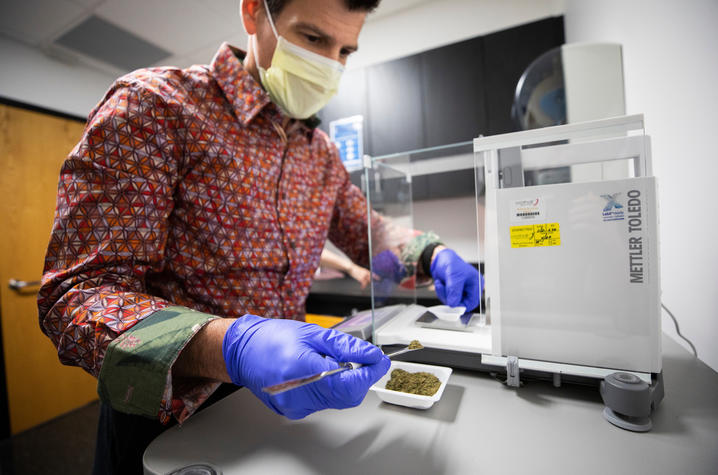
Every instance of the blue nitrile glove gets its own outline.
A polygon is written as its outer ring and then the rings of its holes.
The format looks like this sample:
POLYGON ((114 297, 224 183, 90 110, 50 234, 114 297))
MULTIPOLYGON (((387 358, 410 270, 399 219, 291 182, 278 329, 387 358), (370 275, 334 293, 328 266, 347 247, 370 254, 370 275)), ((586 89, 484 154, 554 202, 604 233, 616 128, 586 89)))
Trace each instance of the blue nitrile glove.
POLYGON ((291 419, 299 419, 321 409, 332 408, 340 409, 357 406, 362 401, 371 385, 381 378, 389 370, 390 362, 378 347, 347 334, 334 330, 324 329, 316 325, 290 320, 269 319, 248 314, 237 319, 228 329, 223 340, 223 354, 228 374, 234 384, 247 387, 272 410, 291 419), (345 371, 310 384, 273 396, 263 392, 263 387, 337 368, 337 361, 362 363, 363 367, 345 371))
POLYGON ((393 291, 397 284, 399 284, 404 277, 406 272, 406 268, 395 254, 389 250, 385 250, 375 256, 372 260, 372 273, 380 278, 379 282, 373 281, 375 291, 380 297, 390 295, 393 291))
POLYGON ((375 256, 372 260, 372 269, 374 273, 383 279, 388 279, 396 283, 400 283, 406 272, 405 267, 394 253, 388 250, 385 250, 375 256))
POLYGON ((452 249, 443 249, 436 256, 431 264, 430 269, 434 282, 437 295, 444 304, 452 307, 465 306, 468 312, 475 309, 479 303, 481 292, 480 288, 483 289, 483 278, 477 270, 462 259, 452 249))

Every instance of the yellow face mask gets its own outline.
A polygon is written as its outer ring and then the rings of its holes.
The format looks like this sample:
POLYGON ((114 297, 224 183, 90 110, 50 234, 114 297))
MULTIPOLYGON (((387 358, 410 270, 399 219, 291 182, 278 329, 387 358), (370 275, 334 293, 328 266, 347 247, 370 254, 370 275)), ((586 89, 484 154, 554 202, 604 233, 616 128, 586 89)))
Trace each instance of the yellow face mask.
POLYGON ((344 69, 343 64, 318 54, 291 43, 278 34, 265 0, 264 6, 277 42, 270 67, 266 70, 258 65, 261 83, 274 103, 280 107, 289 117, 300 119, 309 118, 321 109, 337 91, 339 82, 344 69))

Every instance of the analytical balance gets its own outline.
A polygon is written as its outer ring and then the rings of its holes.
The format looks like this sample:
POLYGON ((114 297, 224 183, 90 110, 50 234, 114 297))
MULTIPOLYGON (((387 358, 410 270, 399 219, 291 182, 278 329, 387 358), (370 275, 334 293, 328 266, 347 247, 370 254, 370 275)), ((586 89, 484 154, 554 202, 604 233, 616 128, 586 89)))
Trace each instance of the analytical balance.
MULTIPOLYGON (((412 183, 427 175, 463 170, 473 174, 475 187, 470 214, 455 218, 474 235, 473 249, 456 251, 484 264, 485 286, 480 307, 451 323, 430 316, 426 308, 411 302, 387 306, 393 288, 374 281, 372 292, 372 310, 362 317, 372 321, 371 331, 374 343, 381 346, 406 344, 417 338, 426 348, 411 360, 506 374, 506 384, 518 387, 522 377, 550 378, 557 387, 563 382, 598 383, 606 407, 603 414, 610 422, 628 430, 643 431, 651 429, 650 412, 663 398, 661 351, 660 275, 656 181, 651 172, 650 138, 645 135, 641 114, 477 138, 473 142, 473 152, 433 160, 429 151, 368 159, 364 161, 364 185, 370 205, 402 227, 415 228, 415 204, 412 198, 412 183)), ((350 332, 352 320, 343 325, 350 332)))

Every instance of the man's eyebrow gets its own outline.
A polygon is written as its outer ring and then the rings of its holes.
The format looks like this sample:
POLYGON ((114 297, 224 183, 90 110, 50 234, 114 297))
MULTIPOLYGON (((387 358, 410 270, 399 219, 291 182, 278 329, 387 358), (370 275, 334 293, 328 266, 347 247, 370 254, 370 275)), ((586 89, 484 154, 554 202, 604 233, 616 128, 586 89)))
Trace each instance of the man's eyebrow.
MULTIPOLYGON (((308 30, 312 32, 317 36, 322 38, 326 40, 335 40, 332 36, 325 32, 320 28, 313 24, 305 22, 299 22, 295 25, 297 29, 308 30)), ((358 49, 358 45, 354 44, 355 45, 348 45, 342 46, 346 49, 352 52, 356 52, 358 49)))

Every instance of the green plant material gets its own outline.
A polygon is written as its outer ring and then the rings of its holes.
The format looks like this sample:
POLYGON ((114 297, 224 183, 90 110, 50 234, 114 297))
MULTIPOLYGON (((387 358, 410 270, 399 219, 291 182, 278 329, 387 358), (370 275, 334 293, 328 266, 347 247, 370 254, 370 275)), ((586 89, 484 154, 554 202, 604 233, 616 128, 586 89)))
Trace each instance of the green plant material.
POLYGON ((417 340, 412 340, 408 346, 408 349, 412 349, 412 350, 416 349, 420 349, 424 348, 422 344, 417 340))
POLYGON ((425 372, 421 372, 411 373, 401 369, 394 369, 391 373, 391 378, 386 384, 386 389, 420 395, 431 396, 437 392, 441 384, 440 380, 433 374, 425 372))

